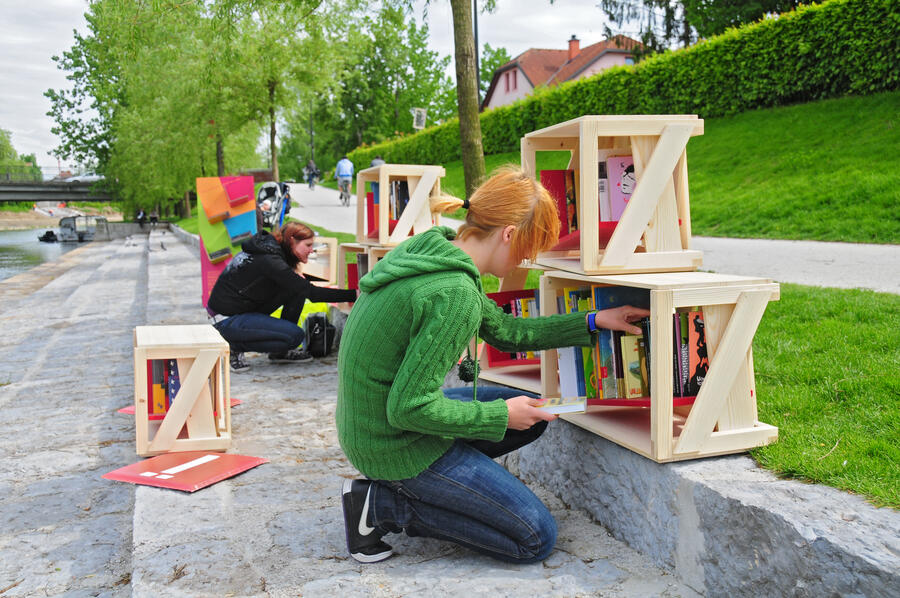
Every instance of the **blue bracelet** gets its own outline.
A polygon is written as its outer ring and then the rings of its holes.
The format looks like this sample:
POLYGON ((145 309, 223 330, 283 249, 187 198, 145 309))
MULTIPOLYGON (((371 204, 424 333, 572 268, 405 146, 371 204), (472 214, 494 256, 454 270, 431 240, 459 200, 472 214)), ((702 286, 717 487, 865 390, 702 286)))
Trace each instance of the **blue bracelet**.
POLYGON ((595 318, 597 312, 590 312, 588 315, 588 328, 590 333, 597 332, 597 328, 595 318))

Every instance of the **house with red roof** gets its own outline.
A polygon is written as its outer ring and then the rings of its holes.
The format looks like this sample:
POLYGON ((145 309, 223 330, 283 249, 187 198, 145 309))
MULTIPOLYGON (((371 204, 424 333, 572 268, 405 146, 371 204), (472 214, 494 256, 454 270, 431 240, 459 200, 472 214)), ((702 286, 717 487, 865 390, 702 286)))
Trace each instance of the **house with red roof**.
POLYGON ((568 41, 568 50, 540 49, 529 49, 502 66, 494 73, 491 84, 481 106, 482 110, 509 104, 531 94, 535 88, 541 85, 552 86, 590 76, 616 65, 634 64, 633 53, 644 48, 641 42, 620 34, 610 39, 599 42, 581 49, 579 40, 573 35, 568 41))

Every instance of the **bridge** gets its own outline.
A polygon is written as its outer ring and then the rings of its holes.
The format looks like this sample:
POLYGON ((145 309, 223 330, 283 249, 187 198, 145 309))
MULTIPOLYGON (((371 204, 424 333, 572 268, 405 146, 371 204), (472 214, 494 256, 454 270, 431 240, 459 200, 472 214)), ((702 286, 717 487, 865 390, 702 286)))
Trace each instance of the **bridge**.
POLYGON ((113 201, 112 197, 104 192, 91 190, 94 183, 84 182, 57 182, 46 181, 42 182, 0 182, 0 202, 27 202, 50 201, 58 202, 81 201, 113 201))

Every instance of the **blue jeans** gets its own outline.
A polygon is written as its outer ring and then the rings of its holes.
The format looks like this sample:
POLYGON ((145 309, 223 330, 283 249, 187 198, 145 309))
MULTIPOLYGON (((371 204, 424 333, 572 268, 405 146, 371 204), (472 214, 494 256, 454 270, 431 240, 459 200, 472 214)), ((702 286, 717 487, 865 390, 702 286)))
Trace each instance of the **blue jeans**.
MULTIPOLYGON (((556 523, 549 511, 537 497, 519 480, 491 458, 521 447, 537 438, 546 428, 547 422, 540 422, 527 431, 508 430, 505 438, 499 442, 457 440, 446 453, 416 477, 397 481, 374 480, 372 488, 371 524, 380 531, 435 538, 453 542, 497 559, 514 563, 530 563, 543 561, 553 549, 556 539, 556 523)), ((483 387, 478 389, 477 400, 484 401, 509 398, 527 393, 507 388, 483 387)), ((444 395, 457 400, 472 400, 472 388, 447 389, 444 395)))
POLYGON ((214 325, 229 345, 232 351, 237 352, 253 351, 257 352, 280 353, 297 348, 304 341, 305 333, 296 323, 286 319, 275 318, 265 314, 252 312, 231 316, 214 325))

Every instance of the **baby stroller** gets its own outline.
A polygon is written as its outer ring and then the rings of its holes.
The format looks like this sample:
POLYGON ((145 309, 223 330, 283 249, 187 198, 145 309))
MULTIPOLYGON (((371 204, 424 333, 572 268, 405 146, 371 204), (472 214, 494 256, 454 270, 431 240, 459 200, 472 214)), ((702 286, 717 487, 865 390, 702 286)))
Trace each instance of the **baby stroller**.
POLYGON ((283 224, 285 214, 290 208, 290 189, 287 183, 266 182, 259 188, 257 198, 257 204, 263 218, 263 226, 271 229, 279 227, 283 224))

